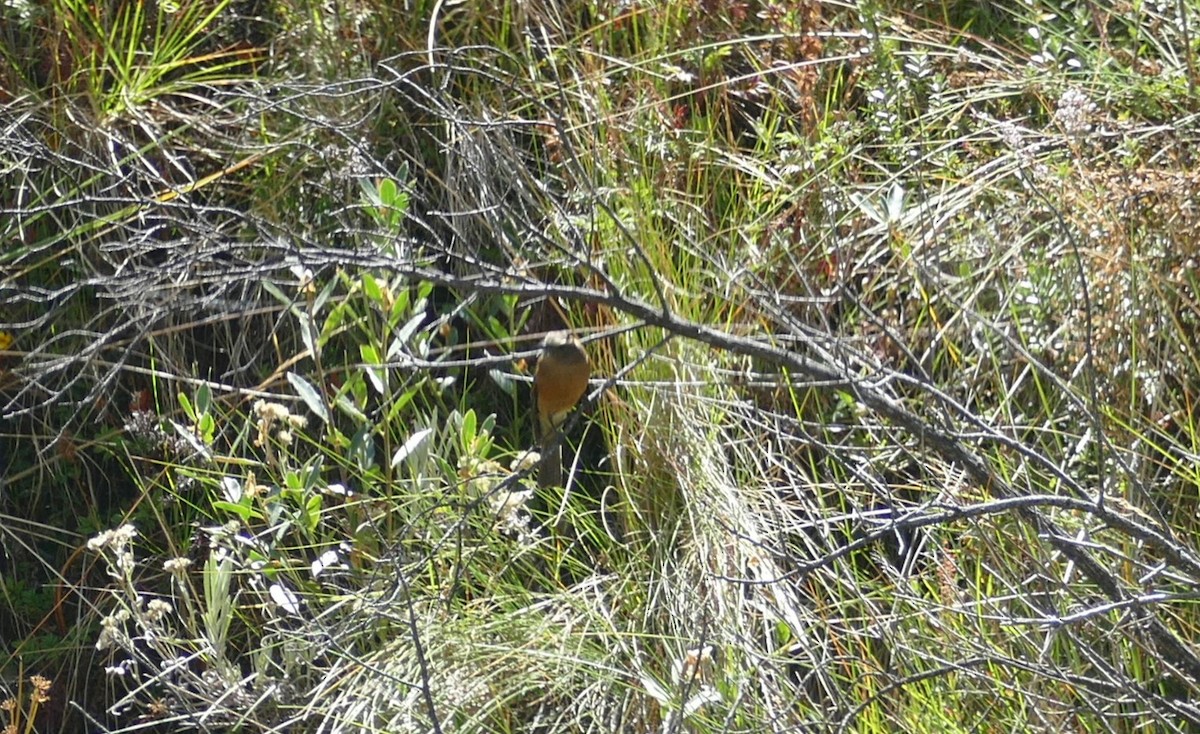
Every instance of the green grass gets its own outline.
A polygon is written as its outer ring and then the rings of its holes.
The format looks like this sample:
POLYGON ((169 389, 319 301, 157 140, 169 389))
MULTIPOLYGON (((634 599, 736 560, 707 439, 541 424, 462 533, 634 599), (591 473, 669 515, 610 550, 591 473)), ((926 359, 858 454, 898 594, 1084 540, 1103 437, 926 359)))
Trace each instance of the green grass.
POLYGON ((15 339, 0 355, 0 702, 0 721, 24 732, 168 728, 240 731, 1193 731, 1197 725, 1197 513, 1194 207, 1196 3, 867 3, 419 4, 218 2, 19 5, 0 8, 0 168, 0 327, 15 339), (595 395, 566 433, 579 469, 569 491, 534 486, 528 382, 541 333, 566 326, 587 338, 595 395), (54 681, 45 700, 31 694, 33 674, 54 681))

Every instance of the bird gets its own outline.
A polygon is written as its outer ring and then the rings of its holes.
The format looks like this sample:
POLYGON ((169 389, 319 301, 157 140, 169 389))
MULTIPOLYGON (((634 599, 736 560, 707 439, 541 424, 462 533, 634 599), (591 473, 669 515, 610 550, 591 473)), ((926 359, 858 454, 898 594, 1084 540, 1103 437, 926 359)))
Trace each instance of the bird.
POLYGON ((589 359, 580 341, 566 331, 555 331, 547 334, 544 338, 533 381, 533 392, 538 421, 536 439, 542 453, 538 474, 538 487, 562 486, 562 461, 561 442, 554 442, 556 432, 586 391, 590 374, 589 359))

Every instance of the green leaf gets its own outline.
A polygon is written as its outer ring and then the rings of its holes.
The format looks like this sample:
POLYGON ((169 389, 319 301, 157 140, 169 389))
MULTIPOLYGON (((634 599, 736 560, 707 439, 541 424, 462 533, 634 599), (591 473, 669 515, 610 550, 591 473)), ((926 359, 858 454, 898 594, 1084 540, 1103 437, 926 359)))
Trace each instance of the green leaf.
POLYGON ((369 400, 369 390, 366 381, 360 373, 350 373, 347 377, 347 390, 349 395, 352 396, 354 406, 360 411, 365 411, 369 400))
POLYGON ((345 320, 345 315, 348 309, 347 302, 343 301, 334 306, 325 320, 321 330, 320 339, 323 344, 332 336, 345 320))
POLYGON ((517 393, 517 384, 510 374, 502 370, 496 369, 490 369, 488 373, 492 380, 504 393, 510 397, 515 397, 517 393))
POLYGON ((212 415, 208 413, 204 413, 201 417, 198 427, 200 435, 206 445, 211 444, 215 433, 215 420, 212 415))
POLYGON ((378 185, 378 194, 380 202, 385 206, 391 206, 395 200, 398 188, 395 181, 389 178, 385 178, 380 181, 378 185))
POLYGON ((233 604, 229 593, 233 574, 233 560, 228 557, 218 558, 217 552, 213 551, 206 562, 204 572, 204 586, 205 602, 202 617, 206 639, 215 653, 220 656, 226 655, 226 641, 233 614, 233 604))
POLYGON ((207 460, 211 458, 211 454, 205 444, 201 442, 192 428, 184 426, 172 420, 170 423, 180 437, 184 439, 197 454, 207 460))
POLYGON ((283 293, 273 282, 265 280, 261 282, 262 287, 284 305, 291 307, 294 303, 294 299, 283 293))
POLYGON ((364 373, 378 394, 384 394, 385 390, 384 374, 382 370, 376 368, 374 365, 379 365, 382 361, 379 356, 378 352, 374 346, 369 344, 363 344, 359 347, 362 360, 365 364, 364 373))
POLYGON ((360 188, 367 203, 377 207, 382 203, 378 188, 373 181, 365 177, 360 177, 358 181, 360 188))
POLYGON ((212 507, 217 510, 225 511, 238 516, 244 523, 252 519, 263 519, 262 513, 251 506, 235 503, 223 500, 216 500, 212 502, 212 507))
POLYGON ((330 419, 326 405, 321 394, 313 384, 300 375, 294 372, 289 372, 286 377, 295 391, 313 413, 325 423, 329 423, 330 419))
POLYGON ((398 324, 403 316, 409 312, 410 308, 411 295, 409 290, 405 288, 400 288, 396 294, 391 310, 388 316, 388 321, 389 327, 393 327, 398 324))
POLYGON ((370 470, 375 465, 375 443, 373 437, 373 426, 363 424, 354 435, 349 451, 350 457, 361 471, 365 472, 370 470))
POLYGON ((315 324, 312 317, 309 313, 298 310, 293 310, 300 324, 300 335, 305 346, 309 352, 314 358, 319 356, 319 347, 318 336, 315 324))
POLYGON ((471 447, 474 443, 477 433, 477 417, 474 410, 469 410, 461 417, 461 430, 460 434, 463 441, 463 446, 467 447, 471 447))
POLYGON ((369 273, 364 273, 361 282, 364 294, 377 305, 382 305, 384 301, 382 290, 375 278, 369 273))
POLYGON ((304 473, 304 489, 310 491, 316 488, 321 479, 322 473, 322 467, 324 458, 322 454, 318 453, 305 463, 303 469, 304 473))
POLYGON ((335 397, 334 402, 335 407, 357 424, 360 425, 367 421, 367 417, 355 404, 352 399, 345 394, 340 394, 335 397))
POLYGON ((198 388, 196 392, 196 410, 199 415, 204 415, 210 412, 212 400, 212 394, 211 389, 208 384, 202 383, 198 388))
POLYGON ((387 421, 390 423, 398 420, 400 415, 405 409, 417 396, 420 386, 414 386, 397 397, 395 399, 392 407, 388 409, 386 416, 387 421))
POLYGON ((422 429, 413 434, 394 454, 391 463, 392 468, 396 468, 400 464, 413 457, 414 458, 428 446, 429 440, 433 432, 433 429, 422 429))
MULTIPOLYGON (((426 315, 423 311, 412 316, 397 332, 392 347, 398 349, 399 345, 406 344, 418 331, 426 319, 426 315)), ((389 347, 389 358, 395 358, 391 353, 393 349, 389 347)))
POLYGON ((385 224, 390 228, 394 229, 406 215, 408 207, 408 194, 400 188, 394 179, 387 178, 380 181, 377 188, 380 207, 380 213, 385 224))
POLYGON ((319 494, 312 494, 305 503, 302 515, 302 519, 304 528, 310 531, 315 530, 319 522, 322 505, 322 496, 319 494))
POLYGON ((417 331, 427 319, 425 313, 418 313, 396 332, 396 336, 389 345, 387 356, 389 360, 398 360, 405 356, 414 354, 423 359, 428 357, 430 351, 429 347, 430 337, 429 333, 417 331))
POLYGON ((281 489, 281 495, 295 499, 297 495, 302 494, 304 483, 304 479, 297 470, 290 470, 285 473, 284 480, 284 485, 281 489))
POLYGON ((314 313, 319 313, 331 296, 338 283, 337 279, 331 279, 324 287, 314 300, 312 308, 314 313))
POLYGON ((178 400, 185 414, 191 422, 195 423, 197 419, 197 414, 191 402, 184 393, 180 392, 178 395, 178 400))

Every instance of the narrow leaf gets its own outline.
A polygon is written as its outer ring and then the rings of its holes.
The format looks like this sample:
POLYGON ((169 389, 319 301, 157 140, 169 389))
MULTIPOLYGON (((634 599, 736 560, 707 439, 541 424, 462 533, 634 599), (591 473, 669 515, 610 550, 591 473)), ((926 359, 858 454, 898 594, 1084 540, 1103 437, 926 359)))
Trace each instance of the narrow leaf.
POLYGON ((432 429, 423 429, 413 434, 395 453, 392 459, 391 466, 396 467, 418 451, 424 448, 427 444, 430 437, 433 432, 432 429))
POLYGON ((289 372, 286 377, 297 394, 314 414, 324 422, 328 423, 330 419, 325 402, 317 388, 310 382, 300 375, 294 372, 289 372))

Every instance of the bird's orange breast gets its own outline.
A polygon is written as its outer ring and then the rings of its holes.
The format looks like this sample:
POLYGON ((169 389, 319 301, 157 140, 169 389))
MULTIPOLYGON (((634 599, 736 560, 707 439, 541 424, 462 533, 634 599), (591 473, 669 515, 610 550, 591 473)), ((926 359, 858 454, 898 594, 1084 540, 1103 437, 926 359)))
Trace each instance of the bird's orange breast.
POLYGON ((588 386, 589 366, 586 361, 567 363, 555 359, 547 355, 540 360, 535 374, 534 385, 536 393, 539 412, 549 417, 569 411, 582 397, 588 386))

